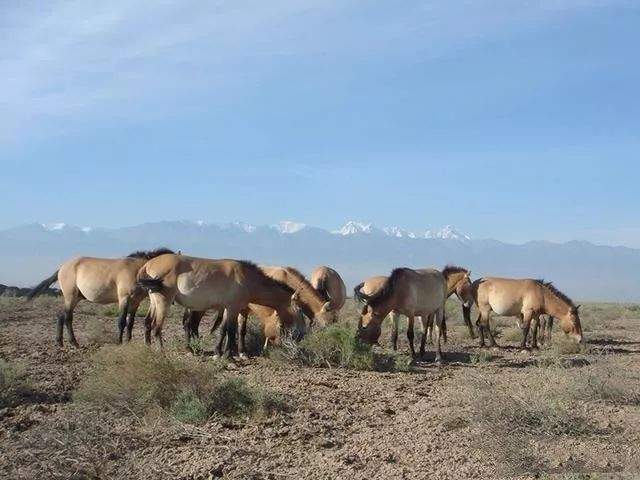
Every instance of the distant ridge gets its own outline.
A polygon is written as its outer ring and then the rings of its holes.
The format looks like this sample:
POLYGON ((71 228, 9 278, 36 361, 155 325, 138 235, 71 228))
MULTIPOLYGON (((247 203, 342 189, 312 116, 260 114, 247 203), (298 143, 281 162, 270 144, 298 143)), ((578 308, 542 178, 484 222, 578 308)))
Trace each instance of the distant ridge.
POLYGON ((598 246, 584 241, 574 241, 560 244, 544 241, 532 241, 519 246, 489 239, 476 239, 452 226, 422 231, 412 231, 396 226, 376 226, 372 223, 351 221, 332 231, 289 220, 273 225, 256 225, 244 222, 212 223, 201 221, 180 220, 154 222, 118 228, 79 227, 60 222, 53 225, 31 224, 0 231, 0 283, 28 287, 34 285, 54 271, 63 261, 78 255, 119 257, 136 250, 154 249, 160 244, 187 254, 206 257, 250 259, 259 263, 293 266, 307 274, 318 265, 328 265, 338 270, 350 288, 371 275, 386 275, 397 266, 419 267, 434 266, 440 268, 447 264, 456 264, 470 269, 474 279, 482 276, 500 276, 522 278, 545 278, 576 300, 627 301, 640 302, 640 250, 623 247, 598 246))

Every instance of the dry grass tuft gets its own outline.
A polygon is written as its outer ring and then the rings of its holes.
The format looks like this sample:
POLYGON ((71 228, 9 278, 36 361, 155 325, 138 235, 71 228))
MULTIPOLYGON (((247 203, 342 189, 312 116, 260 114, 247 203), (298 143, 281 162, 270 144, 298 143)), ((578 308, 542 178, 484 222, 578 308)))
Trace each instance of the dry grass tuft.
POLYGON ((283 360, 308 366, 323 367, 339 367, 360 370, 373 370, 375 365, 375 359, 371 347, 358 339, 355 330, 345 325, 336 324, 321 330, 316 330, 307 335, 301 342, 296 342, 289 338, 284 338, 280 347, 269 352, 270 358, 277 360, 283 360))
POLYGON ((215 414, 234 416, 248 416, 269 414, 284 407, 282 400, 258 387, 248 385, 243 379, 225 377, 223 364, 217 363, 205 363, 192 358, 187 359, 174 355, 165 355, 140 345, 128 345, 117 347, 104 347, 95 354, 90 370, 74 396, 74 400, 141 415, 159 409, 170 412, 178 420, 193 423, 203 422, 215 414))
POLYGON ((29 394, 31 390, 26 374, 25 370, 20 364, 10 363, 0 358, 0 408, 10 407, 16 405, 22 397, 29 394))

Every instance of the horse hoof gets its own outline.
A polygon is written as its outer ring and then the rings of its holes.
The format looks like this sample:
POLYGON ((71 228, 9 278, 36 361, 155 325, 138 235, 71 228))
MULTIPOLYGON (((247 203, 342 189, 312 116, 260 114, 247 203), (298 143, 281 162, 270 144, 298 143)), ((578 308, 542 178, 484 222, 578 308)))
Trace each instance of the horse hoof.
POLYGON ((213 360, 217 360, 221 359, 221 355, 218 354, 214 354, 212 357, 213 360))
POLYGON ((247 354, 245 353, 240 353, 239 355, 239 359, 243 360, 247 360, 248 358, 247 354))
POLYGON ((524 348, 520 350, 520 353, 523 354, 528 354, 531 352, 528 349, 524 348))

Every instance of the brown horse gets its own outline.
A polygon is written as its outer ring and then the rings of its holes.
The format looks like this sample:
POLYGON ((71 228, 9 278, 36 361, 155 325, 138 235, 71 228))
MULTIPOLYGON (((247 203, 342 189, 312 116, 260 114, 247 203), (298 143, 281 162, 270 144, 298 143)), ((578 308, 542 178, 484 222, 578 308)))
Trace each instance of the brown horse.
POLYGON ((332 268, 325 266, 320 266, 312 271, 310 284, 318 291, 325 301, 329 301, 331 310, 338 313, 344 305, 346 300, 346 286, 340 275, 332 268))
MULTIPOLYGON (((148 289, 152 307, 149 315, 145 322, 145 341, 149 345, 152 331, 162 348, 162 328, 169 308, 174 300, 181 305, 195 312, 204 312, 210 309, 224 310, 224 330, 217 347, 217 354, 221 356, 225 333, 227 337, 227 353, 232 356, 236 348, 237 319, 239 314, 252 303, 274 308, 281 317, 290 314, 295 315, 296 311, 291 302, 293 290, 285 284, 266 275, 257 265, 246 261, 205 259, 180 255, 162 255, 146 263, 138 272, 138 284, 148 289)), ((238 354, 244 355, 244 344, 240 342, 238 354)))
POLYGON ((578 342, 584 342, 579 315, 579 306, 574 305, 573 301, 557 289, 549 282, 545 282, 541 280, 525 279, 484 278, 475 281, 470 288, 479 312, 478 322, 481 348, 485 346, 484 333, 488 334, 490 346, 497 346, 490 329, 490 317, 491 313, 504 316, 514 316, 519 318, 523 334, 521 348, 526 348, 528 333, 533 319, 532 348, 537 348, 537 331, 540 314, 546 314, 558 319, 562 330, 578 342))
POLYGON ((119 340, 121 344, 125 326, 127 326, 127 337, 130 341, 135 315, 139 304, 146 296, 146 292, 137 285, 136 278, 138 271, 147 261, 160 255, 173 252, 165 247, 151 251, 137 251, 124 258, 115 259, 80 257, 66 262, 52 275, 33 288, 26 298, 28 302, 58 281, 64 300, 64 311, 58 315, 56 341, 59 346, 63 346, 63 323, 66 328, 71 344, 75 347, 79 346, 72 328, 73 312, 79 301, 85 299, 93 303, 104 304, 118 303, 119 309, 119 340))
POLYGON ((436 353, 435 362, 441 362, 441 338, 447 289, 447 282, 441 271, 434 269, 423 269, 415 270, 407 268, 396 268, 391 274, 380 290, 375 295, 366 295, 360 290, 354 290, 355 294, 368 305, 368 309, 360 319, 358 333, 360 339, 368 343, 375 343, 380 335, 382 321, 391 311, 395 311, 408 317, 408 336, 412 357, 416 355, 413 342, 414 338, 413 328, 415 316, 427 318, 435 314, 435 326, 437 334, 436 353))

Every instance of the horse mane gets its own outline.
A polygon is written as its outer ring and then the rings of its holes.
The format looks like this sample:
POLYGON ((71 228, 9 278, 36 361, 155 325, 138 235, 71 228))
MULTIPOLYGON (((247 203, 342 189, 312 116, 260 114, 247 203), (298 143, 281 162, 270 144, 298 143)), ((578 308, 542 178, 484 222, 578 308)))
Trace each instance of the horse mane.
POLYGON ((369 306, 376 307, 385 301, 392 295, 399 280, 405 273, 414 271, 407 267, 401 267, 393 270, 380 290, 372 295, 366 295, 361 292, 358 292, 358 297, 364 300, 369 306))
POLYGON ((309 281, 301 272, 296 269, 292 267, 283 267, 286 271, 294 277, 301 285, 304 289, 308 289, 312 292, 317 292, 317 290, 313 287, 309 281))
POLYGON ((568 304, 572 307, 576 307, 572 299, 571 299, 565 294, 559 290, 554 286, 552 282, 546 282, 542 279, 537 279, 536 282, 548 290, 556 297, 561 300, 568 304))
POLYGON ((150 260, 158 256, 165 254, 175 254, 175 252, 165 247, 161 247, 154 250, 141 250, 133 252, 126 257, 129 258, 141 258, 145 259, 150 260))
POLYGON ((451 275, 457 273, 464 273, 466 274, 470 272, 465 268, 453 265, 446 265, 442 271, 442 274, 447 278, 451 275))
POLYGON ((256 275, 269 286, 274 287, 278 287, 283 288, 291 294, 293 294, 295 290, 285 283, 275 279, 267 275, 258 265, 251 261, 247 260, 237 260, 242 266, 256 275))

